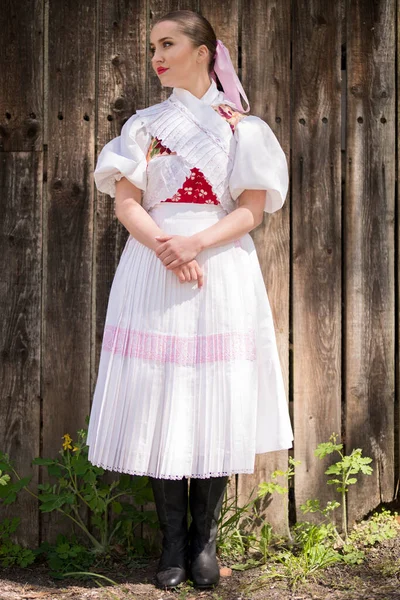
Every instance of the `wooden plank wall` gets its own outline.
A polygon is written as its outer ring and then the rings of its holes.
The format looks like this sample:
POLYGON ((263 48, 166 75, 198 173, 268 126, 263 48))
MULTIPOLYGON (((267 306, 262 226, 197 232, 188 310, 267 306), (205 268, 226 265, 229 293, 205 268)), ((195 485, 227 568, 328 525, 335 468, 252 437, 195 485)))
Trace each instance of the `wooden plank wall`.
MULTIPOLYGON (((56 456, 63 442, 62 436, 67 432, 74 438, 90 407, 91 304, 93 245, 93 184, 92 169, 94 163, 95 119, 96 14, 91 0, 83 0, 77 4, 74 0, 67 0, 63 3, 49 2, 46 7, 47 43, 46 82, 47 168, 43 208, 45 222, 43 259, 42 386, 43 407, 42 444, 42 456, 56 456)), ((41 518, 43 538, 54 542, 58 533, 71 530, 68 522, 61 521, 58 514, 44 513, 41 518)), ((43 480, 48 476, 43 469, 43 480)))
MULTIPOLYGON (((0 12, 0 28, 2 32, 0 46, 0 71, 2 78, 0 97, 0 339, 1 412, 0 425, 1 452, 8 453, 20 477, 32 474, 31 459, 41 454, 41 350, 42 324, 41 320, 42 288, 41 260, 43 239, 42 205, 43 199, 43 179, 45 171, 44 143, 43 50, 43 1, 27 4, 10 1, 3 2, 0 12)), ((1 508, 1 518, 20 517, 18 536, 22 543, 35 544, 39 541, 40 525, 37 503, 34 497, 26 493, 21 493, 14 504, 1 508)), ((31 485, 34 490, 39 480, 39 472, 37 466, 33 471, 31 485)))
POLYGON ((341 57, 341 3, 321 0, 298 0, 293 3, 292 58, 292 159, 291 172, 292 194, 291 260, 292 274, 293 384, 294 427, 296 436, 294 454, 301 463, 296 469, 295 494, 297 514, 302 515, 298 507, 309 498, 319 498, 323 504, 332 496, 332 488, 324 484, 326 469, 330 461, 322 462, 314 456, 314 450, 320 442, 327 441, 333 431, 341 435, 341 390, 342 378, 341 357, 342 339, 341 316, 341 271, 342 267, 341 228, 341 91, 340 77, 341 57))
POLYGON ((346 254, 344 263, 346 287, 345 335, 346 339, 345 422, 346 442, 347 448, 362 447, 365 454, 374 458, 374 472, 349 494, 349 512, 351 520, 359 518, 382 501, 387 502, 393 498, 395 459, 395 341, 396 337, 395 276, 399 277, 399 267, 395 268, 395 144, 395 3, 390 0, 371 3, 366 0, 357 0, 347 5, 347 145, 345 209, 345 236, 346 254))
MULTIPOLYGON (((288 166, 290 162, 290 0, 277 0, 266 2, 262 0, 253 0, 241 6, 241 38, 242 59, 240 76, 250 103, 250 113, 258 116, 268 123, 278 138, 285 152, 288 166)), ((251 233, 258 253, 274 320, 276 337, 285 384, 286 393, 289 400, 289 338, 290 264, 290 189, 283 209, 272 214, 264 214, 264 223, 251 233)), ((238 503, 243 505, 250 496, 252 490, 262 481, 270 480, 272 472, 277 469, 286 471, 288 463, 288 450, 257 455, 254 475, 238 476, 238 503)), ((273 497, 267 496, 258 507, 264 517, 269 521, 276 532, 287 535, 289 523, 288 497, 274 493, 273 497)), ((255 528, 260 528, 260 521, 256 520, 254 524, 255 528)), ((288 483, 281 479, 279 482, 284 485, 288 483)))
MULTIPOLYGON (((395 135, 396 72, 396 34, 400 18, 393 0, 340 0, 231 0, 218 3, 208 0, 139 0, 135 2, 31 0, 23 4, 7 0, 1 14, 0 70, 5 84, 0 91, 0 197, 2 212, 0 244, 1 372, 1 451, 9 453, 21 475, 32 473, 31 460, 36 456, 56 456, 66 432, 74 436, 89 414, 96 378, 109 290, 128 233, 115 218, 113 200, 94 189, 93 172, 99 151, 107 141, 118 135, 124 122, 138 109, 165 99, 172 90, 162 88, 151 67, 148 49, 150 27, 159 16, 177 7, 198 10, 212 22, 217 35, 228 48, 248 96, 252 113, 266 120, 276 134, 287 156, 292 181, 285 205, 253 232, 274 318, 277 339, 295 437, 294 449, 257 456, 254 475, 231 477, 230 492, 240 504, 246 501, 252 488, 278 468, 286 470, 289 454, 301 461, 288 498, 269 497, 260 509, 276 531, 287 534, 289 522, 302 517, 300 506, 307 498, 334 499, 333 487, 324 484, 328 460, 322 462, 314 456, 314 448, 336 430, 348 453, 356 446, 373 458, 374 476, 361 478, 349 498, 350 523, 384 501, 392 500, 399 474, 399 436, 398 307, 399 273, 395 135)), ((0 515, 22 517, 17 541, 33 546, 45 539, 51 541, 67 527, 52 516, 40 514, 32 496, 21 494, 18 501, 0 515)), ((31 487, 46 479, 46 470, 35 468, 31 487)), ((109 482, 118 475, 108 472, 109 482)))

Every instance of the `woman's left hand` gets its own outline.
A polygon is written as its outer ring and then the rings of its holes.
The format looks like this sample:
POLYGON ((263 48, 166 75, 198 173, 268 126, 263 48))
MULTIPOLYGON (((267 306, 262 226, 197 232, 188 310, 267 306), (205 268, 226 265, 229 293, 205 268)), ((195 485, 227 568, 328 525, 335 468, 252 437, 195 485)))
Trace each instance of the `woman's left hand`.
POLYGON ((156 236, 156 239, 161 242, 155 252, 167 269, 173 269, 192 260, 196 257, 200 250, 194 238, 190 236, 170 235, 164 235, 162 236, 156 236))

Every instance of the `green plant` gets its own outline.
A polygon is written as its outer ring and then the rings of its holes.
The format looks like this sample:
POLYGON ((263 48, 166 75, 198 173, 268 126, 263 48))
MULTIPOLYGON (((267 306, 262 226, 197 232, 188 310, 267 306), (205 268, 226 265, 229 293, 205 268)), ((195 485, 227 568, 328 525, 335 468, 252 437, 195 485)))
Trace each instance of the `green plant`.
POLYGON ((335 534, 336 538, 336 542, 338 542, 342 545, 344 543, 336 527, 335 520, 333 514, 336 508, 340 507, 340 503, 336 501, 328 501, 325 508, 321 508, 319 499, 310 499, 303 503, 300 508, 304 514, 311 513, 320 513, 324 519, 326 524, 327 522, 331 522, 332 528, 335 534))
POLYGON ((274 481, 267 482, 263 482, 259 483, 258 488, 258 492, 257 497, 262 498, 269 494, 276 492, 282 495, 288 493, 288 488, 276 482, 277 477, 284 477, 288 482, 294 476, 295 472, 295 466, 302 463, 301 461, 297 461, 293 459, 290 455, 288 458, 289 465, 287 471, 276 470, 272 473, 271 478, 274 481))
MULTIPOLYGON (((238 507, 235 498, 228 497, 228 489, 225 494, 221 509, 218 525, 217 543, 216 543, 219 556, 234 557, 238 558, 244 555, 248 546, 248 536, 244 536, 238 524, 244 516, 249 514, 256 499, 249 499, 243 506, 238 507)), ((254 488, 250 494, 250 498, 254 492, 254 488)))
POLYGON ((359 546, 371 546, 386 539, 394 538, 400 533, 400 525, 397 520, 398 512, 392 512, 384 508, 379 512, 375 512, 369 519, 354 524, 351 532, 349 535, 349 541, 353 544, 359 546))
MULTIPOLYGON (((344 541, 337 529, 333 512, 341 505, 338 501, 329 501, 323 509, 318 499, 308 500, 300 507, 304 514, 318 512, 323 518, 323 523, 313 524, 306 521, 297 522, 292 529, 294 536, 291 549, 286 547, 284 541, 282 549, 274 554, 270 550, 273 531, 265 531, 264 536, 263 557, 257 564, 264 563, 266 572, 252 583, 248 589, 264 587, 266 580, 273 578, 287 578, 292 586, 330 565, 340 562, 355 564, 364 561, 365 553, 355 544, 354 535, 348 536, 347 523, 346 495, 349 485, 355 484, 358 480, 353 476, 360 472, 369 474, 373 471, 369 464, 373 459, 362 456, 362 449, 354 449, 348 457, 341 452, 343 445, 337 443, 337 436, 333 432, 328 442, 319 444, 314 454, 321 459, 334 452, 339 454, 340 460, 326 469, 325 474, 337 476, 328 480, 326 484, 337 484, 336 490, 341 494, 343 516, 344 541)), ((259 495, 272 492, 285 493, 286 489, 272 482, 265 482, 259 485, 259 495)), ((369 525, 368 535, 364 529, 363 540, 378 540, 378 530, 377 526, 369 525)), ((241 568, 249 568, 258 562, 253 560, 245 562, 241 568)), ((393 533, 392 527, 388 525, 385 531, 381 531, 383 538, 389 531, 393 533)), ((287 472, 277 472, 281 475, 291 476, 293 472, 290 467, 287 472)))
POLYGON ((294 474, 296 465, 301 463, 289 456, 289 465, 287 471, 275 470, 271 475, 271 481, 258 483, 257 495, 253 498, 254 488, 250 494, 249 499, 244 506, 238 508, 234 500, 225 504, 225 509, 222 513, 221 518, 222 522, 220 547, 223 554, 232 558, 242 558, 249 550, 261 558, 250 557, 244 562, 233 564, 232 568, 236 570, 246 570, 265 563, 270 553, 270 546, 273 540, 272 526, 267 521, 262 524, 259 534, 251 533, 245 533, 246 525, 261 518, 257 508, 259 501, 269 494, 277 493, 281 495, 287 493, 288 488, 277 481, 278 477, 283 477, 288 481, 294 474), (224 515, 230 515, 227 519, 224 515))
POLYGON ((379 569, 383 576, 386 577, 391 577, 400 576, 400 559, 398 558, 394 561, 391 559, 385 561, 379 565, 379 569))
POLYGON ((2 471, 1 469, 0 472, 0 485, 4 485, 3 486, 7 485, 10 480, 10 477, 6 472, 3 476, 2 471))
POLYGON ((190 580, 186 580, 188 581, 182 582, 177 586, 176 587, 176 591, 180 594, 177 596, 178 600, 186 600, 193 591, 193 582, 190 580))
POLYGON ((379 543, 387 539, 393 538, 400 534, 400 525, 397 520, 398 513, 396 511, 393 515, 388 509, 382 509, 382 512, 376 512, 368 519, 354 524, 353 528, 348 537, 348 541, 343 545, 344 558, 345 562, 354 562, 357 557, 361 560, 365 555, 363 548, 379 543))
POLYGON ((14 502, 20 490, 24 489, 41 503, 39 507, 42 512, 57 511, 74 523, 90 542, 94 555, 107 553, 116 534, 121 531, 122 539, 128 542, 129 549, 144 553, 144 540, 136 541, 135 533, 142 523, 146 523, 152 527, 157 528, 157 517, 155 511, 142 511, 139 506, 153 500, 152 490, 147 477, 134 477, 124 474, 117 480, 109 484, 102 480, 104 469, 92 465, 88 459, 88 447, 86 443, 87 430, 83 429, 78 431, 78 441, 74 445, 69 434, 63 436, 64 440, 59 459, 35 458, 33 464, 46 466, 49 477, 55 479, 55 483, 38 484, 39 494, 37 495, 27 487, 32 476, 21 478, 15 470, 7 454, 0 454, 0 469, 7 473, 8 480, 0 486, 0 497, 6 505, 14 502), (91 522, 97 532, 92 533, 80 515, 85 506, 89 511, 91 522), (121 502, 120 496, 131 496, 135 503, 121 502), (12 482, 8 473, 13 474, 17 479, 12 482))
POLYGON ((52 545, 47 542, 42 542, 39 548, 36 552, 37 555, 44 555, 51 570, 51 575, 56 578, 59 578, 68 571, 78 569, 86 569, 94 564, 95 559, 95 555, 86 548, 80 544, 75 535, 73 535, 68 538, 62 534, 57 535, 56 545, 52 545))
POLYGON ((2 566, 8 566, 17 565, 23 567, 25 567, 31 564, 35 561, 35 553, 28 548, 25 548, 17 544, 14 544, 11 540, 11 534, 15 532, 20 523, 20 518, 15 517, 11 519, 5 518, 0 524, 0 562, 2 566))
POLYGON ((362 457, 362 448, 353 449, 350 455, 343 455, 341 451, 343 448, 343 444, 337 444, 337 434, 332 433, 327 443, 320 443, 315 450, 315 455, 321 459, 334 452, 338 453, 340 457, 339 461, 329 466, 324 474, 337 476, 328 480, 326 484, 337 485, 336 490, 341 494, 342 502, 342 522, 346 543, 348 540, 347 515, 347 508, 346 495, 348 491, 348 486, 357 483, 357 478, 351 476, 357 474, 361 471, 364 474, 371 474, 373 470, 369 465, 373 459, 369 457, 362 457))
POLYGON ((269 560, 264 567, 264 573, 248 586, 247 591, 251 591, 262 588, 268 580, 276 578, 286 579, 292 588, 296 587, 298 583, 303 581, 325 567, 341 561, 343 557, 331 546, 336 537, 334 529, 331 523, 313 524, 306 522, 298 522, 293 527, 293 544, 291 548, 283 548, 275 553, 269 555, 269 560))

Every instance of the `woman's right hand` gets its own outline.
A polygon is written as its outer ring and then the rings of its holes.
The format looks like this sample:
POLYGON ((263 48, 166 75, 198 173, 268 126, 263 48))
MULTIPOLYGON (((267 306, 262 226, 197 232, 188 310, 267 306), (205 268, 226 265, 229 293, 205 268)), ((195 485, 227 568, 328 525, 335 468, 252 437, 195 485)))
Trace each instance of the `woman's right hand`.
POLYGON ((198 288, 202 287, 204 278, 203 272, 196 259, 190 261, 171 270, 178 278, 181 283, 193 281, 197 280, 198 284, 198 288))

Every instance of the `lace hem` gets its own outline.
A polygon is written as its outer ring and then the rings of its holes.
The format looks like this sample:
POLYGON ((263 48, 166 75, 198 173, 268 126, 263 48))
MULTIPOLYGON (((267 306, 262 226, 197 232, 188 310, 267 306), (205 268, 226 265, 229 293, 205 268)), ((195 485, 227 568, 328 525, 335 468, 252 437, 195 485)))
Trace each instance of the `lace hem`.
POLYGON ((206 479, 212 477, 230 476, 236 474, 253 474, 255 469, 238 469, 230 471, 215 472, 211 472, 204 474, 203 473, 199 474, 191 473, 193 474, 174 475, 166 474, 158 474, 148 471, 140 471, 112 466, 108 466, 101 462, 97 462, 95 463, 88 459, 92 465, 111 471, 130 474, 130 475, 145 476, 163 479, 179 480, 183 478, 191 478, 206 479))
POLYGON ((115 198, 116 192, 116 182, 120 180, 121 178, 125 176, 120 172, 110 175, 107 179, 103 181, 102 186, 101 192, 106 194, 113 198, 115 198))

